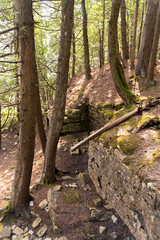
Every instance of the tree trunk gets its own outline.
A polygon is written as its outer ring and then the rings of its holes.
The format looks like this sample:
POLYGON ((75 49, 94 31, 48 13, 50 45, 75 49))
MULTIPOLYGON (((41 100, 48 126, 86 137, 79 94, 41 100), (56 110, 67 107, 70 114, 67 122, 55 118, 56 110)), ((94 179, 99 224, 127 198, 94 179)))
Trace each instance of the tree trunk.
POLYGON ((129 59, 129 49, 127 39, 127 35, 126 30, 127 26, 126 21, 126 7, 125 0, 122 0, 121 7, 121 31, 122 45, 123 59, 129 59))
POLYGON ((36 79, 35 77, 36 85, 36 121, 39 135, 42 148, 43 153, 45 153, 46 141, 46 134, 44 128, 42 113, 41 106, 40 96, 39 92, 39 88, 38 75, 36 71, 35 75, 36 73, 36 79))
POLYGON ((88 35, 87 30, 87 16, 85 4, 85 0, 82 0, 82 4, 83 20, 83 38, 84 50, 84 54, 85 68, 85 72, 86 80, 88 80, 92 77, 91 74, 90 64, 89 53, 88 35))
POLYGON ((37 68, 36 67, 35 53, 34 34, 34 24, 32 12, 32 0, 15 0, 16 24, 18 28, 18 35, 19 47, 18 51, 19 55, 19 60, 21 61, 20 68, 20 77, 21 75, 20 84, 20 120, 19 143, 18 154, 13 185, 11 197, 11 204, 14 211, 18 213, 22 211, 26 207, 28 207, 29 197, 29 189, 31 177, 33 162, 34 155, 35 137, 35 118, 36 94, 35 81, 37 68))
POLYGON ((157 16, 155 31, 153 43, 152 48, 149 64, 148 71, 147 82, 147 86, 149 86, 154 80, 154 70, 156 63, 156 58, 158 46, 159 41, 160 27, 160 2, 159 4, 157 16))
POLYGON ((65 110, 66 97, 68 78, 69 63, 71 43, 72 32, 73 22, 73 14, 74 0, 63 0, 62 5, 62 14, 61 31, 60 48, 59 53, 58 66, 56 84, 56 89, 53 109, 50 126, 48 136, 45 154, 45 159, 42 178, 42 181, 48 183, 53 183, 55 179, 55 165, 57 146, 61 129, 63 123, 65 110))
POLYGON ((75 70, 76 56, 76 51, 75 38, 75 34, 73 30, 72 39, 73 43, 72 41, 73 50, 73 54, 72 65, 72 78, 76 77, 75 76, 75 70))
POLYGON ((100 67, 101 69, 104 65, 104 38, 105 22, 105 0, 103 0, 103 15, 102 26, 100 30, 99 28, 99 55, 100 67))
POLYGON ((140 31, 138 42, 138 51, 139 51, 141 39, 142 30, 144 18, 145 2, 145 0, 143 0, 142 13, 141 22, 140 26, 140 30, 139 33, 140 31))
POLYGON ((111 71, 115 86, 118 93, 123 100, 126 105, 133 103, 134 99, 134 96, 129 88, 127 84, 122 66, 119 59, 119 51, 117 47, 117 23, 119 12, 120 7, 121 3, 122 0, 113 0, 112 4, 111 15, 109 23, 109 35, 108 42, 109 52, 109 56, 111 71))
POLYGON ((1 116, 2 118, 1 109, 1 102, 0 105, 0 150, 2 147, 2 135, 1 122, 1 116))
POLYGON ((141 40, 140 47, 138 55, 138 59, 136 67, 136 75, 141 75, 142 77, 146 77, 147 75, 149 61, 151 53, 152 46, 153 42, 154 34, 156 20, 157 6, 158 1, 156 0, 148 0, 147 5, 145 20, 143 28, 142 38, 141 40))
POLYGON ((136 7, 135 14, 134 27, 134 31, 132 41, 131 57, 131 69, 134 69, 135 65, 134 64, 135 54, 136 44, 136 40, 137 26, 138 14, 139 4, 139 0, 136 0, 136 7))

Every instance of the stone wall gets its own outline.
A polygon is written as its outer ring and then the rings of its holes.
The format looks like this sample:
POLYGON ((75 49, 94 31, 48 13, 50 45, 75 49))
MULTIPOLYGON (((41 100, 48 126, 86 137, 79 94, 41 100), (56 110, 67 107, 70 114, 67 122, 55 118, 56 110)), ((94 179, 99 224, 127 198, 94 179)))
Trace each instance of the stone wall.
MULTIPOLYGON (((120 142, 118 142, 119 136, 123 132, 132 138, 133 134, 133 142, 138 140, 134 140, 135 134, 131 133, 131 128, 133 133, 135 131, 130 125, 129 132, 127 132, 128 126, 126 122, 126 127, 125 131, 123 127, 111 130, 98 138, 90 142, 89 151, 89 162, 88 164, 89 174, 94 184, 99 195, 115 209, 119 215, 129 228, 131 232, 137 240, 156 240, 160 239, 160 181, 159 172, 160 168, 159 164, 160 156, 160 141, 157 137, 156 140, 151 139, 149 143, 148 137, 152 139, 152 136, 160 136, 160 131, 156 129, 143 129, 142 132, 136 133, 136 139, 140 138, 140 146, 136 145, 136 147, 131 146, 132 151, 128 155, 126 151, 120 147, 120 142), (152 157, 157 154, 157 158, 153 160, 152 157), (144 149, 140 149, 142 144, 144 149)), ((138 124, 141 120, 135 119, 138 127, 138 124)), ((130 146, 130 142, 127 142, 126 147, 130 146)), ((132 118, 132 122, 136 122, 132 118)), ((126 140, 124 138, 123 144, 126 140)))

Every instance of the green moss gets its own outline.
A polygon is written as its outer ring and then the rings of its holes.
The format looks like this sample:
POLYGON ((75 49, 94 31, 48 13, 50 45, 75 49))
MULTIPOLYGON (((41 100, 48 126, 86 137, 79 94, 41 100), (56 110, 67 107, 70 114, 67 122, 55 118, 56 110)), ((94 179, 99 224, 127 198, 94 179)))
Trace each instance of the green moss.
POLYGON ((160 143, 160 131, 157 131, 153 133, 152 136, 152 140, 157 142, 160 143))
POLYGON ((5 225, 8 224, 12 224, 16 221, 16 217, 11 206, 11 204, 12 203, 8 202, 5 207, 5 209, 0 211, 0 218, 2 218, 1 222, 5 224, 5 225))
POLYGON ((73 190, 69 190, 68 193, 65 194, 63 198, 63 203, 71 204, 82 203, 83 203, 81 196, 78 192, 73 190))
POLYGON ((111 103, 107 101, 107 102, 104 103, 103 107, 106 108, 113 108, 113 103, 111 103))
POLYGON ((134 158, 128 156, 126 157, 125 158, 123 161, 124 164, 128 166, 134 166, 134 158))
POLYGON ((151 114, 147 114, 141 118, 138 122, 136 128, 138 129, 142 129, 146 127, 148 125, 152 125, 157 123, 160 122, 160 121, 159 117, 155 116, 151 114))
POLYGON ((138 136, 131 134, 127 134, 129 135, 126 135, 118 137, 117 142, 121 151, 125 154, 133 154, 135 151, 139 146, 141 142, 141 141, 138 136))
POLYGON ((113 116, 114 114, 112 110, 110 109, 106 109, 102 108, 100 111, 106 118, 110 120, 113 116))
MULTIPOLYGON (((118 148, 117 147, 117 130, 118 129, 114 128, 112 129, 111 129, 108 131, 102 134, 100 137, 101 138, 103 142, 103 146, 108 148, 110 146, 114 149, 118 148)), ((97 140, 98 142, 98 139, 97 140)))

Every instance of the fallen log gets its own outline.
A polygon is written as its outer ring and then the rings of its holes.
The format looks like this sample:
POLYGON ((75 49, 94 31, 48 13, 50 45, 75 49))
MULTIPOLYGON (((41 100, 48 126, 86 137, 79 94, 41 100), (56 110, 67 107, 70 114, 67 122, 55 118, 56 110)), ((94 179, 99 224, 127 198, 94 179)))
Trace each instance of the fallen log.
POLYGON ((75 151, 76 149, 93 139, 112 128, 117 126, 122 123, 126 121, 137 114, 140 113, 145 110, 158 104, 160 104, 160 98, 156 98, 158 99, 155 99, 142 106, 137 107, 136 109, 116 120, 109 124, 106 124, 105 126, 94 132, 90 135, 72 147, 71 148, 71 152, 75 151))

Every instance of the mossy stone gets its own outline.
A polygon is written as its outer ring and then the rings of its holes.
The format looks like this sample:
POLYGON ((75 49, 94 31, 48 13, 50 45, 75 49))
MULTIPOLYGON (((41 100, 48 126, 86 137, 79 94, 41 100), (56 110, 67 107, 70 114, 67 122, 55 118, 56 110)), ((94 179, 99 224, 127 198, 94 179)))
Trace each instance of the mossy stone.
POLYGON ((126 135, 118 137, 117 142, 121 151, 125 154, 133 154, 138 147, 140 146, 141 142, 141 141, 138 136, 137 136, 134 134, 130 134, 126 135))
POLYGON ((100 138, 101 138, 103 142, 103 146, 108 148, 110 146, 114 149, 118 148, 117 147, 117 130, 118 129, 114 128, 112 129, 111 129, 108 131, 102 134, 100 138))

